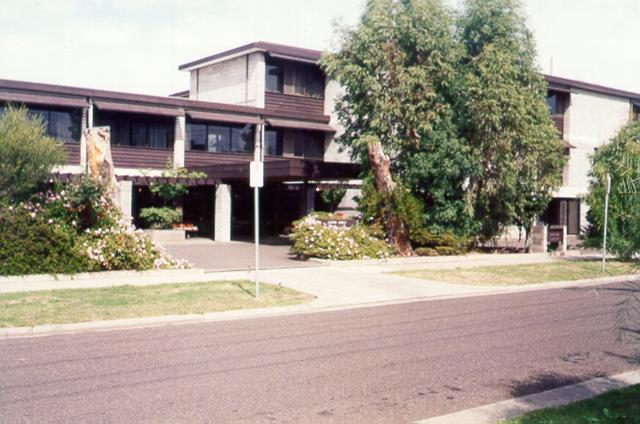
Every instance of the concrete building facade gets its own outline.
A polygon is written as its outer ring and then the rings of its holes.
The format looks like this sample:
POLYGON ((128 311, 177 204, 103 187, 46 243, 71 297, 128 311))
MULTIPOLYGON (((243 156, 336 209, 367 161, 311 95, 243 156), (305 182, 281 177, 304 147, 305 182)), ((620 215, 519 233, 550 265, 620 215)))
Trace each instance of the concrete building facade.
MULTIPOLYGON (((139 224, 139 209, 155 204, 148 190, 149 184, 160 179, 167 163, 204 172, 207 178, 185 181, 192 189, 185 201, 185 220, 198 226, 200 235, 222 240, 251 235, 252 194, 248 186, 249 162, 257 156, 264 156, 266 184, 262 195, 265 234, 280 234, 291 221, 312 209, 320 209, 319 192, 336 188, 348 189, 342 207, 353 208, 352 198, 358 191, 359 168, 336 140, 343 131, 335 111, 335 102, 344 89, 334 81, 328 81, 318 65, 320 51, 262 42, 256 42, 181 65, 178 69, 189 73, 189 90, 166 97, 151 96, 8 80, 0 80, 0 105, 10 103, 24 105, 45 121, 49 134, 63 140, 68 162, 57 173, 67 177, 84 171, 86 149, 80 137, 83 128, 94 126, 111 126, 112 152, 116 169, 129 210, 125 211, 139 224)), ((545 75, 549 87, 548 102, 551 115, 567 147, 568 163, 563 174, 563 183, 541 220, 550 225, 566 225, 568 234, 575 241, 586 225, 586 209, 580 198, 587 192, 590 155, 610 139, 630 119, 637 116, 640 103, 640 94, 545 75)))

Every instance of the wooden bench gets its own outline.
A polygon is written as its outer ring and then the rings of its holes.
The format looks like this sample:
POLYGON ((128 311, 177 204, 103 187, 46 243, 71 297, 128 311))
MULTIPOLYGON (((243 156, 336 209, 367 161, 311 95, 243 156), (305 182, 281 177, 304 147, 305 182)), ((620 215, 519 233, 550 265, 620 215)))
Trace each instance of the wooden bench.
POLYGON ((185 222, 183 223, 179 223, 171 225, 173 229, 177 229, 185 231, 185 236, 188 238, 198 234, 199 228, 191 223, 185 222))

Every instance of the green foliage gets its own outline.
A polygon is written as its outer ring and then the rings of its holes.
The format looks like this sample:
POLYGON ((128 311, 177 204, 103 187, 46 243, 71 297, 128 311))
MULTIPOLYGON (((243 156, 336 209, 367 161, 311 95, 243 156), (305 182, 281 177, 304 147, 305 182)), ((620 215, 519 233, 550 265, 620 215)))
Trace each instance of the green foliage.
POLYGON ((46 136, 42 121, 38 118, 29 118, 26 107, 18 108, 9 105, 0 117, 0 197, 12 202, 25 200, 35 193, 42 184, 50 177, 50 173, 53 167, 64 163, 64 153, 60 142, 46 136))
MULTIPOLYGON (((166 201, 172 201, 188 193, 188 188, 184 183, 174 182, 163 182, 161 183, 154 183, 150 184, 149 189, 152 193, 166 201)), ((170 161, 162 174, 163 177, 172 178, 189 178, 191 179, 206 178, 208 174, 201 172, 188 170, 187 168, 181 167, 174 168, 170 161)))
POLYGON ((417 248, 415 253, 421 256, 433 256, 462 255, 467 253, 474 240, 472 238, 464 236, 458 236, 451 232, 434 233, 424 228, 411 232, 411 239, 412 245, 417 248))
POLYGON ((104 270, 181 268, 188 267, 188 263, 174 260, 153 244, 141 230, 137 230, 122 218, 120 211, 105 197, 103 188, 87 178, 78 182, 66 185, 59 184, 52 190, 34 195, 30 201, 0 206, 0 275, 49 274, 86 272, 104 270))
POLYGON ((294 223, 294 227, 290 236, 294 243, 291 249, 292 253, 304 258, 312 257, 339 260, 344 260, 368 258, 378 258, 387 257, 391 252, 390 248, 384 241, 374 237, 373 233, 376 229, 371 230, 365 226, 355 225, 350 227, 332 224, 326 219, 320 219, 317 214, 313 213, 294 223))
POLYGON ((473 163, 477 164, 470 181, 470 190, 475 217, 480 226, 480 235, 485 239, 492 239, 508 225, 518 225, 528 230, 535 217, 543 212, 551 197, 551 193, 561 184, 561 172, 566 160, 563 154, 564 146, 550 117, 545 103, 546 85, 535 64, 535 47, 531 33, 526 27, 519 3, 515 0, 466 0, 461 18, 458 24, 458 35, 464 50, 462 61, 457 110, 460 114, 461 130, 471 149, 473 163))
POLYGON ((601 247, 604 224, 605 194, 605 186, 606 174, 610 174, 612 179, 609 203, 607 249, 622 258, 630 258, 640 253, 640 122, 635 121, 628 124, 606 145, 599 149, 592 158, 592 166, 589 174, 590 178, 589 192, 586 201, 588 206, 587 219, 590 223, 585 244, 592 247, 601 247))
POLYGON ((15 207, 11 206, 0 207, 0 275, 8 275, 73 273, 98 270, 98 265, 83 254, 77 240, 77 234, 74 228, 58 223, 47 218, 40 206, 29 204, 23 204, 15 207))
MULTIPOLYGON (((371 137, 379 139, 385 152, 391 158, 391 171, 396 182, 405 187, 424 204, 420 226, 427 223, 435 228, 454 228, 463 232, 471 228, 470 214, 462 188, 471 168, 470 155, 458 136, 452 102, 459 58, 459 50, 451 31, 453 19, 441 0, 398 1, 388 0, 370 0, 358 26, 354 30, 342 29, 339 33, 341 48, 339 52, 324 56, 322 65, 329 77, 338 81, 345 89, 344 95, 338 100, 336 110, 346 132, 338 139, 366 164, 366 141, 371 137)), ((377 199, 365 194, 362 199, 366 203, 375 204, 377 199)), ((362 209, 370 209, 367 204, 362 209)))
POLYGON ((387 207, 392 208, 392 212, 396 214, 407 226, 410 232, 418 229, 422 227, 423 215, 423 207, 421 202, 407 190, 398 184, 388 204, 383 195, 375 189, 374 177, 371 174, 363 180, 358 206, 363 216, 363 221, 368 225, 374 224, 382 227, 383 225, 387 207))
POLYGON ((174 208, 166 207, 149 207, 141 209, 140 216, 151 228, 158 229, 170 229, 172 224, 180 222, 182 219, 182 213, 174 208))
POLYGON ((346 189, 330 189, 326 190, 321 190, 320 195, 322 201, 326 206, 330 212, 334 212, 339 204, 342 200, 346 193, 346 189))

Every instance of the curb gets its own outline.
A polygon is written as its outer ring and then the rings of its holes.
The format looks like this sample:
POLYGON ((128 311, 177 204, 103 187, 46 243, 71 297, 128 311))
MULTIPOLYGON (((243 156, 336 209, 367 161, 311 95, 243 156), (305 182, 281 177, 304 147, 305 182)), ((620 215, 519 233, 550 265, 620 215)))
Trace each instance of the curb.
POLYGON ((14 338, 34 337, 77 333, 135 329, 179 325, 196 324, 235 320, 265 318, 328 312, 335 312, 347 310, 415 303, 512 294, 553 289, 596 287, 602 285, 627 282, 627 278, 615 277, 607 277, 606 279, 582 280, 563 282, 562 286, 546 287, 528 287, 515 290, 495 290, 479 292, 448 294, 423 297, 415 297, 359 303, 331 305, 321 305, 322 300, 317 299, 307 304, 279 307, 248 309, 240 309, 228 311, 199 314, 168 315, 95 321, 76 323, 42 325, 31 327, 14 327, 0 328, 0 340, 14 338))
POLYGON ((591 398, 603 394, 612 390, 640 384, 640 371, 631 371, 607 377, 599 378, 522 397, 499 402, 436 417, 416 421, 415 424, 456 424, 460 423, 493 424, 500 420, 516 417, 537 410, 565 405, 574 402, 591 398))

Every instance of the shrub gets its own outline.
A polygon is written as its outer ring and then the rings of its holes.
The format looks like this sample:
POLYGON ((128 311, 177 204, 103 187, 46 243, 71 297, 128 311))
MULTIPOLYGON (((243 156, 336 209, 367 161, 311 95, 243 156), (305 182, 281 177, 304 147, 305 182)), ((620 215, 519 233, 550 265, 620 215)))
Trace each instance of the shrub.
POLYGON ((14 203, 27 199, 38 190, 42 183, 47 180, 53 167, 64 163, 64 153, 60 143, 46 135, 44 129, 42 120, 28 116, 26 108, 16 108, 9 106, 0 117, 0 197, 14 203))
POLYGON ((422 228, 411 233, 411 240, 413 245, 417 247, 416 252, 420 256, 452 255, 461 255, 467 252, 473 240, 467 237, 458 236, 449 232, 445 232, 437 234, 431 232, 426 229, 422 228), (417 251, 421 248, 426 248, 430 249, 429 251, 421 250, 423 253, 428 252, 428 254, 422 254, 417 251))
POLYGON ((166 207, 150 207, 141 209, 140 216, 152 229, 170 229, 172 224, 180 222, 182 219, 182 213, 174 208, 166 207))
POLYGON ((419 247, 421 248, 417 248, 413 251, 419 256, 439 256, 439 254, 437 250, 433 248, 423 247, 419 247))
POLYGON ((387 257, 391 252, 390 247, 383 241, 373 236, 369 228, 361 225, 355 225, 350 227, 331 224, 325 219, 318 219, 318 214, 312 214, 294 223, 294 227, 290 236, 294 243, 291 249, 292 253, 304 258, 312 257, 328 259, 343 260, 387 257))
POLYGON ((0 209, 0 275, 21 275, 39 273, 57 274, 61 272, 65 274, 98 270, 99 266, 83 253, 77 241, 77 233, 74 229, 47 218, 41 205, 37 204, 24 203, 18 206, 5 206, 0 209))
POLYGON ((160 248, 152 243, 142 230, 138 230, 124 221, 120 221, 117 225, 104 229, 100 228, 93 230, 87 229, 83 238, 82 249, 85 254, 99 265, 100 269, 107 270, 142 270, 153 269, 186 268, 190 266, 187 262, 175 260, 169 256, 160 248))
POLYGON ((153 244, 145 234, 123 219, 120 212, 104 194, 103 188, 87 179, 68 185, 58 185, 52 190, 35 195, 31 201, 13 205, 0 206, 0 275, 8 275, 73 273, 103 270, 139 270, 189 267, 188 261, 175 261, 161 249, 153 244))

